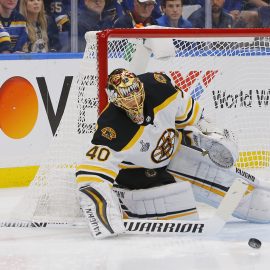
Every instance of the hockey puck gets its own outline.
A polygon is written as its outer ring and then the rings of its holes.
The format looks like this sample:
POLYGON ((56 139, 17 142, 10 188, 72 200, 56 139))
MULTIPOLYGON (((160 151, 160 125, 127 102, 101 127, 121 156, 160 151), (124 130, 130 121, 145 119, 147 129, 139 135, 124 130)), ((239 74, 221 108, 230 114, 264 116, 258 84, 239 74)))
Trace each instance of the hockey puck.
POLYGON ((255 249, 259 249, 261 246, 261 241, 255 238, 250 238, 248 242, 249 246, 255 249))

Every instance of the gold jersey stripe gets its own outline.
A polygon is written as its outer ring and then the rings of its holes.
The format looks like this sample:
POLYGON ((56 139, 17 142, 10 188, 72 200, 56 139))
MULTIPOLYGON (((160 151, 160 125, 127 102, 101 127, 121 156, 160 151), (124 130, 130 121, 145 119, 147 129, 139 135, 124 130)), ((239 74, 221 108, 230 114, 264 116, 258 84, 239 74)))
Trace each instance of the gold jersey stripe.
POLYGON ((66 23, 66 22, 70 22, 69 21, 68 17, 64 17, 62 18, 57 21, 57 25, 62 25, 66 23))
POLYGON ((138 140, 141 136, 143 132, 145 127, 143 126, 141 126, 135 135, 130 141, 122 150, 123 151, 130 149, 138 140))
POLYGON ((87 176, 81 175, 76 177, 76 181, 77 183, 88 182, 97 182, 101 183, 105 182, 104 179, 94 176, 87 176))
POLYGON ((130 169, 139 168, 143 168, 140 166, 134 165, 130 165, 120 164, 117 166, 121 169, 130 169))
POLYGON ((176 99, 178 94, 179 94, 177 91, 176 93, 168 98, 162 103, 156 107, 154 109, 154 114, 155 114, 161 110, 168 106, 168 104, 169 104, 176 99))
POLYGON ((189 123, 189 125, 193 125, 195 122, 198 116, 199 110, 200 110, 200 106, 199 103, 196 102, 195 104, 193 116, 189 123))
POLYGON ((190 97, 188 101, 187 107, 183 115, 178 117, 176 117, 177 122, 178 121, 182 121, 187 118, 187 116, 190 111, 192 107, 192 100, 190 97))
POLYGON ((198 116, 198 115, 200 108, 199 104, 196 102, 194 105, 193 111, 191 116, 189 120, 188 118, 187 121, 183 123, 179 124, 176 123, 176 128, 178 129, 182 129, 188 125, 193 125, 195 122, 198 116))
POLYGON ((116 177, 118 173, 115 172, 115 171, 108 169, 102 167, 89 165, 85 164, 82 164, 76 167, 77 171, 81 170, 90 171, 101 172, 106 174, 112 177, 112 178, 116 178, 116 177))
POLYGON ((178 143, 176 147, 176 149, 170 158, 170 160, 172 160, 176 154, 177 153, 178 153, 181 147, 182 137, 182 132, 177 132, 178 136, 178 143))
POLYGON ((0 37, 0 41, 1 43, 4 42, 8 41, 9 43, 11 41, 9 36, 2 36, 4 37, 0 37))
POLYGON ((100 115, 106 110, 107 110, 108 107, 110 103, 107 103, 107 104, 100 114, 100 115))
POLYGON ((26 27, 26 22, 24 21, 13 21, 12 23, 11 21, 10 27, 15 27, 13 26, 20 27, 26 27))

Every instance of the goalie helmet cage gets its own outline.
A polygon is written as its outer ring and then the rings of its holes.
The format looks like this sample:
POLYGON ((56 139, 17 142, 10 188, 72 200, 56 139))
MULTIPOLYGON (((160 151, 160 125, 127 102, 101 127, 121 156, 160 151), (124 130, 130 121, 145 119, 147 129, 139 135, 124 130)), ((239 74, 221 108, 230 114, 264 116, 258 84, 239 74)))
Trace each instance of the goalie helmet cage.
MULTIPOLYGON (((116 68, 126 68, 137 74, 144 72, 164 72, 170 76, 173 83, 199 101, 204 108, 204 113, 235 133, 239 143, 240 156, 236 165, 249 171, 255 170, 259 174, 265 177, 269 176, 270 157, 270 106, 269 102, 270 92, 270 29, 149 29, 113 29, 100 32, 87 32, 86 37, 86 47, 80 67, 78 77, 74 78, 63 117, 52 143, 44 157, 37 174, 17 207, 12 211, 8 220, 43 222, 78 222, 81 218, 81 213, 77 197, 75 178, 75 168, 84 158, 89 146, 98 114, 96 110, 102 111, 108 102, 105 91, 108 74, 116 68)), ((156 75, 157 81, 161 78, 156 75)))

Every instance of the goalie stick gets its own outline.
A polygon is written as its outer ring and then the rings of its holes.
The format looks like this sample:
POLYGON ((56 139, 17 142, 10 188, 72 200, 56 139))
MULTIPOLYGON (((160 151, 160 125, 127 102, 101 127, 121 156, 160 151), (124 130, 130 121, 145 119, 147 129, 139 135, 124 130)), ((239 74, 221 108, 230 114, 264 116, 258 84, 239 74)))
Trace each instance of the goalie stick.
MULTIPOLYGON (((204 220, 193 221, 183 220, 156 220, 134 219, 123 219, 126 230, 125 234, 145 234, 172 235, 192 235, 196 236, 205 235, 213 235, 219 232, 224 226, 239 203, 247 189, 248 186, 244 180, 240 179, 236 179, 226 194, 212 218, 204 220)), ((39 227, 46 228, 44 227, 53 228, 83 228, 88 226, 85 222, 70 224, 72 223, 61 223, 39 222, 17 221, 12 222, 0 222, 0 227, 39 227)))

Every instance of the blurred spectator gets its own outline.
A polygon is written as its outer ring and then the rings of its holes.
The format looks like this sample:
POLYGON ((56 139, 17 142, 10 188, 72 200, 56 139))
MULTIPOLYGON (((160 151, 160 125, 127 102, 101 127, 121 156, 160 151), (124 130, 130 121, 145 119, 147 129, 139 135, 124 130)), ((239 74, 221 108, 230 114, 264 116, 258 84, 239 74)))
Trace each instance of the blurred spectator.
MULTIPOLYGON (((261 0, 225 0, 223 7, 224 11, 233 17, 233 22, 232 27, 235 28, 253 28, 258 27, 258 14, 257 10, 247 9, 247 3, 250 2, 264 2, 261 0)), ((197 0, 199 5, 204 6, 205 0, 197 0)))
POLYGON ((21 15, 16 9, 16 5, 17 7, 18 0, 0 0, 0 22, 5 29, 9 34, 10 35, 11 43, 10 51, 13 52, 24 52, 26 49, 28 37, 26 27, 26 21, 23 15, 21 15))
POLYGON ((264 28, 269 28, 270 26, 270 6, 263 6, 258 9, 259 21, 259 27, 264 28))
MULTIPOLYGON (((46 11, 53 15, 58 26, 60 32, 65 31, 70 31, 71 15, 71 1, 73 0, 46 0, 45 3, 45 7, 46 11)), ((117 19, 119 16, 123 15, 123 10, 119 0, 106 0, 105 5, 102 16, 103 19, 108 19, 113 21, 117 19)), ((82 10, 86 7, 85 6, 84 0, 78 0, 78 10, 82 10)))
POLYGON ((165 14, 156 20, 156 21, 159 26, 169 27, 182 28, 191 28, 192 26, 191 22, 187 20, 182 18, 182 0, 163 0, 161 3, 162 10, 165 14))
MULTIPOLYGON (((44 2, 45 6, 45 10, 54 17, 57 24, 60 32, 65 31, 70 31, 71 15, 71 1, 73 0, 47 0, 44 2)), ((105 19, 116 20, 119 16, 123 15, 123 10, 119 0, 105 0, 105 6, 103 11, 102 18, 105 19)), ((84 0, 78 0, 78 10, 82 10, 86 7, 85 6, 84 0)))
POLYGON ((0 22, 0 53, 10 53, 11 47, 11 40, 9 34, 4 28, 0 22))
POLYGON ((270 0, 245 0, 244 9, 241 13, 241 15, 245 21, 247 25, 245 26, 248 28, 263 27, 265 26, 262 26, 267 24, 267 23, 262 22, 267 20, 266 16, 268 15, 264 12, 267 10, 258 11, 263 7, 268 7, 270 3, 270 0))
MULTIPOLYGON (((58 26, 59 30, 59 37, 62 47, 61 51, 66 52, 70 51, 71 41, 71 8, 72 0, 47 0, 44 2, 47 13, 51 14, 55 20, 58 26)), ((105 6, 101 15, 102 21, 115 21, 118 17, 122 15, 123 13, 121 5, 118 0, 105 0, 105 6)), ((79 22, 79 17, 84 10, 88 9, 86 5, 84 0, 77 0, 78 8, 78 24, 79 22)), ((93 30, 91 25, 90 29, 87 25, 86 28, 82 25, 83 29, 82 30, 78 29, 78 34, 81 39, 80 35, 84 35, 84 31, 95 30, 101 30, 98 26, 93 30)), ((93 21, 94 19, 94 24, 99 22, 96 22, 96 17, 94 14, 93 21)), ((88 23, 89 23, 87 19, 87 22, 82 24, 86 25, 88 23)), ((82 42, 82 45, 78 44, 83 47, 84 42, 82 42)))
MULTIPOLYGON (((239 21, 240 17, 240 13, 244 6, 244 1, 246 0, 225 0, 223 7, 224 11, 233 17, 233 20, 234 22, 239 21)), ((198 4, 199 4, 202 6, 204 6, 205 2, 205 0, 197 0, 198 4)))
POLYGON ((245 5, 244 9, 247 10, 254 10, 261 7, 265 6, 269 6, 270 2, 270 0, 245 0, 245 5))
MULTIPOLYGON (((225 0, 213 0, 211 1, 212 5, 212 27, 215 28, 231 28, 233 24, 233 21, 232 16, 225 12, 224 8, 223 8, 225 0)), ((205 26, 205 8, 203 5, 202 7, 191 14, 188 18, 194 28, 204 28, 205 26)))
POLYGON ((112 21, 115 22, 117 18, 123 15, 124 13, 122 5, 121 5, 125 0, 122 1, 122 2, 118 0, 106 0, 104 10, 102 14, 102 18, 105 20, 107 20, 107 19, 112 21))
POLYGON ((60 32, 64 32, 66 31, 70 32, 70 1, 72 0, 45 0, 44 3, 46 12, 51 15, 54 19, 57 25, 60 32))
MULTIPOLYGON (((124 13, 125 15, 128 11, 132 11, 134 8, 134 0, 119 0, 122 2, 120 2, 124 13)), ((156 2, 155 6, 151 14, 151 16, 155 19, 160 18, 158 17, 162 16, 161 5, 161 1, 163 0, 158 0, 154 1, 156 2)))
POLYGON ((236 20, 240 17, 239 16, 244 4, 244 0, 225 0, 224 6, 224 10, 232 16, 234 20, 236 20))
POLYGON ((113 28, 133 28, 140 25, 145 26, 156 24, 152 16, 151 15, 153 10, 156 3, 156 1, 154 0, 134 0, 134 7, 132 11, 127 11, 126 14, 118 18, 114 24, 113 28))
POLYGON ((105 29, 110 28, 112 27, 113 23, 110 19, 110 18, 103 19, 102 16, 103 11, 105 6, 105 0, 84 0, 85 4, 85 8, 80 10, 78 16, 78 47, 79 51, 84 51, 85 49, 86 41, 85 43, 85 38, 84 36, 86 32, 91 31, 96 31, 105 29))
POLYGON ((28 52, 39 52, 39 53, 60 51, 61 47, 58 36, 58 29, 56 24, 54 20, 50 16, 46 16, 45 11, 44 4, 43 0, 20 0, 20 13, 26 18, 28 35, 28 52))
POLYGON ((253 28, 258 27, 258 15, 257 11, 247 10, 245 10, 245 5, 246 1, 244 0, 225 0, 224 9, 226 12, 230 14, 233 18, 233 27, 236 28, 253 28))

